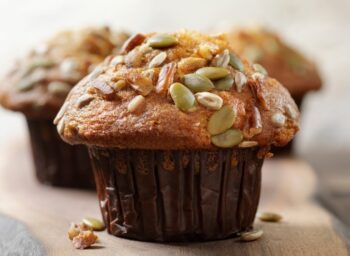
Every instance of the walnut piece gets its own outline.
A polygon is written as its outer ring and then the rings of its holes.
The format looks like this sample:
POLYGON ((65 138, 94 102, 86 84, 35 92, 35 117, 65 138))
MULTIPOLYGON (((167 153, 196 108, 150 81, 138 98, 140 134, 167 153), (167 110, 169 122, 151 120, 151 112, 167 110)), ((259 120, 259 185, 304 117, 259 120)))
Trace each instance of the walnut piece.
POLYGON ((77 249, 84 249, 89 247, 96 242, 98 238, 89 226, 83 223, 78 224, 72 223, 68 231, 68 236, 71 241, 72 239, 72 242, 73 246, 77 249))

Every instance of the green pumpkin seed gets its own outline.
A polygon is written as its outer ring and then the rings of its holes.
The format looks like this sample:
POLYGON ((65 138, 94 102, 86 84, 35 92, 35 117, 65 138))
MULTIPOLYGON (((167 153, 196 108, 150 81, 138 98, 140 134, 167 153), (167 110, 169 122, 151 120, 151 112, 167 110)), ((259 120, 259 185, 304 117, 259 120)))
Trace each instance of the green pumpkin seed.
POLYGON ((236 117, 236 111, 232 108, 234 107, 230 106, 226 105, 227 106, 224 106, 219 110, 214 113, 209 119, 207 128, 210 134, 213 135, 219 134, 223 132, 232 127, 236 117))
POLYGON ((204 76, 212 80, 214 80, 226 77, 230 72, 226 68, 218 67, 205 67, 198 69, 196 72, 196 74, 204 76))
POLYGON ((253 67, 254 71, 255 71, 264 75, 267 75, 268 74, 266 70, 262 65, 256 63, 252 65, 254 66, 253 67))
POLYGON ((175 37, 171 35, 167 34, 157 34, 148 39, 148 45, 153 48, 164 48, 173 46, 177 44, 178 43, 175 37))
POLYGON ((83 219, 82 222, 86 225, 92 228, 93 230, 98 231, 104 230, 105 226, 103 222, 95 218, 89 217, 87 217, 83 219))
POLYGON ((240 58, 236 55, 234 53, 230 53, 230 58, 229 65, 233 67, 233 68, 242 72, 244 71, 244 65, 240 58))
POLYGON ((271 212, 265 212, 260 214, 258 215, 260 216, 258 216, 261 221, 270 222, 278 222, 282 220, 282 216, 279 214, 271 212))
POLYGON ((187 87, 180 83, 175 83, 170 86, 169 91, 172 98, 175 104, 180 110, 188 112, 189 111, 194 108, 196 102, 195 97, 193 94, 187 87))
POLYGON ((215 88, 219 90, 228 90, 232 87, 234 83, 234 80, 230 75, 216 81, 215 82, 215 88))
POLYGON ((261 230, 252 230, 254 231, 244 232, 242 233, 240 237, 240 240, 246 242, 254 241, 258 239, 263 235, 263 231, 261 230))
POLYGON ((220 134, 212 136, 211 140, 214 145, 218 147, 225 148, 229 148, 239 144, 243 139, 243 135, 241 131, 237 129, 230 129, 220 134))
POLYGON ((188 74, 183 77, 183 82, 191 91, 195 93, 198 92, 209 91, 215 88, 212 82, 207 77, 192 73, 194 74, 188 74))
POLYGON ((209 109, 217 110, 221 108, 223 103, 223 101, 221 97, 213 93, 207 92, 199 92, 195 94, 196 100, 197 98, 198 103, 205 107, 209 109))

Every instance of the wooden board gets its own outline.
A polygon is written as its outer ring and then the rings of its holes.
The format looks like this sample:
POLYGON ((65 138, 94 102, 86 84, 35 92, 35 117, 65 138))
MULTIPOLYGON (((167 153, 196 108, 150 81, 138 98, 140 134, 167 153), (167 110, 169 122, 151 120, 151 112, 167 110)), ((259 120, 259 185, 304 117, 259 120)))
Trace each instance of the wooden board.
MULTIPOLYGON (((349 255, 348 244, 346 239, 347 231, 329 213, 314 201, 313 197, 316 186, 316 179, 312 170, 305 162, 295 159, 288 159, 270 160, 265 163, 263 174, 263 184, 262 199, 259 209, 278 212, 284 216, 283 223, 262 223, 256 220, 256 227, 262 228, 265 233, 261 240, 249 243, 241 243, 234 239, 212 242, 188 244, 164 244, 148 243, 116 238, 109 235, 105 232, 99 233, 100 242, 91 249, 82 251, 74 249, 67 237, 66 232, 71 221, 78 221, 85 216, 100 216, 95 193, 84 191, 54 188, 38 184, 33 176, 33 169, 27 141, 25 137, 19 138, 10 145, 0 147, 0 212, 13 217, 23 222, 42 245, 47 255, 102 255, 106 256, 111 255, 212 255, 337 255, 349 255)), ((30 255, 28 251, 23 255, 30 255)))

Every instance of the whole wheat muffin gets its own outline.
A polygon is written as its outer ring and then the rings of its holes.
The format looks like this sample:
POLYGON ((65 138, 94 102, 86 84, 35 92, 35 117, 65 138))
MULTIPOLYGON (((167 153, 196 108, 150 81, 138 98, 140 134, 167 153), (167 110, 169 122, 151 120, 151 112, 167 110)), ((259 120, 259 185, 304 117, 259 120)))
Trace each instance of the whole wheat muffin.
POLYGON ((88 153, 84 147, 72 147, 62 142, 57 134, 55 127, 52 123, 54 118, 72 87, 92 70, 94 66, 104 60, 106 56, 116 52, 127 38, 127 34, 122 32, 118 33, 112 31, 107 27, 97 27, 65 31, 58 33, 46 42, 39 45, 23 58, 18 61, 2 81, 0 88, 0 104, 10 110, 22 112, 25 116, 28 124, 37 177, 41 182, 53 185, 75 187, 94 187, 94 181, 88 158, 88 153))
POLYGON ((221 239, 233 236, 251 228, 257 208, 260 193, 261 169, 264 157, 269 156, 270 145, 282 146, 289 142, 298 130, 299 114, 297 107, 286 89, 275 80, 254 69, 250 63, 232 51, 225 36, 211 36, 189 31, 181 31, 173 34, 137 34, 129 38, 122 48, 121 54, 108 58, 89 75, 73 88, 55 120, 59 132, 64 140, 72 144, 83 144, 88 146, 93 163, 100 205, 108 230, 113 235, 143 240, 162 241, 185 241, 221 239))

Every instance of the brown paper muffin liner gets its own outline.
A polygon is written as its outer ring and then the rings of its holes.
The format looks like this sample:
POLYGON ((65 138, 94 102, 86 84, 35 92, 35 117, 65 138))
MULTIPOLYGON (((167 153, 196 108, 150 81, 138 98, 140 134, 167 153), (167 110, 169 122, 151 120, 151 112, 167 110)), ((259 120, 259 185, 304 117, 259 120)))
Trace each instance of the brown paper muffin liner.
POLYGON ((230 149, 210 151, 206 150, 180 151, 134 150, 105 149, 93 147, 89 149, 93 165, 101 211, 109 233, 115 236, 148 241, 197 241, 216 240, 236 236, 240 232, 251 229, 255 216, 260 196, 261 170, 263 159, 257 159, 257 149, 230 149))
POLYGON ((77 188, 94 189, 95 187, 94 179, 87 148, 83 146, 72 146, 62 141, 57 132, 55 125, 53 125, 52 120, 27 119, 34 162, 36 174, 39 181, 46 184, 63 187, 77 188))

